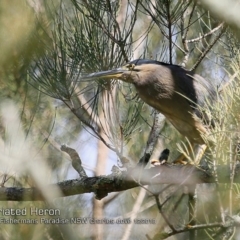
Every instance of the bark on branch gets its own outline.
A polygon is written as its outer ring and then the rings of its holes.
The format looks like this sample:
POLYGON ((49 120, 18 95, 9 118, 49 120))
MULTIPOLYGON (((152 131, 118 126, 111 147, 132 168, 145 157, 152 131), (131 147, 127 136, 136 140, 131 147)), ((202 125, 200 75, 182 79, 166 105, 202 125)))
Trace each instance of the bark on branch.
MULTIPOLYGON (((109 194, 107 193, 122 191, 143 185, 170 184, 181 185, 185 185, 189 186, 202 183, 214 183, 214 178, 206 171, 204 171, 191 165, 162 165, 149 169, 142 170, 137 168, 122 172, 115 172, 107 176, 87 177, 80 179, 69 180, 46 186, 45 191, 52 191, 57 188, 61 191, 63 197, 86 193, 95 193, 97 199, 101 199, 109 194)), ((0 188, 0 201, 40 201, 45 200, 44 195, 36 188, 2 187, 4 188, 0 188)), ((229 166, 218 166, 219 183, 226 183, 230 182, 230 171, 229 166)), ((237 173, 240 171, 240 163, 236 166, 234 182, 240 183, 240 174, 237 173)))

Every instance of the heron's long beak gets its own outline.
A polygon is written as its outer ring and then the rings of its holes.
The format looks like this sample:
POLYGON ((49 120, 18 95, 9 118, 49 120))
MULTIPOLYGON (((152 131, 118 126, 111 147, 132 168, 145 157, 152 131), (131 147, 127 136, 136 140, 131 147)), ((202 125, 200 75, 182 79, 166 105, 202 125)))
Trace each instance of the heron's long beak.
POLYGON ((122 69, 123 68, 120 68, 116 69, 105 71, 92 73, 88 75, 81 77, 81 80, 88 80, 100 78, 110 79, 113 78, 120 78, 122 75, 126 70, 122 69))

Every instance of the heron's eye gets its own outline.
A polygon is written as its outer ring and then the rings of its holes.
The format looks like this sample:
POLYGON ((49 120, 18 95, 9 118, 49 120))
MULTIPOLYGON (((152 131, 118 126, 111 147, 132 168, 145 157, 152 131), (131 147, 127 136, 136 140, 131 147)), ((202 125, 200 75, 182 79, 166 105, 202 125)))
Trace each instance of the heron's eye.
POLYGON ((135 64, 127 64, 126 67, 127 68, 130 70, 134 70, 135 64))

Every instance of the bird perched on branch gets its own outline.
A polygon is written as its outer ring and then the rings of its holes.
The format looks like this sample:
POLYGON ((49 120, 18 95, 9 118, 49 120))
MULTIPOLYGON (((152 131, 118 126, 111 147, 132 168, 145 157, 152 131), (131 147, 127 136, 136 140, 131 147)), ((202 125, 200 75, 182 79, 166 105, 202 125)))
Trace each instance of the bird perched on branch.
POLYGON ((207 133, 209 123, 205 113, 199 109, 204 107, 207 97, 210 101, 214 100, 215 90, 213 85, 200 76, 179 66, 165 63, 153 60, 143 59, 138 59, 128 63, 124 66, 116 69, 89 74, 82 79, 97 79, 101 78, 108 79, 118 79, 133 84, 137 91, 140 98, 146 103, 164 115, 181 134, 187 137, 192 144, 205 144, 202 135, 207 133))

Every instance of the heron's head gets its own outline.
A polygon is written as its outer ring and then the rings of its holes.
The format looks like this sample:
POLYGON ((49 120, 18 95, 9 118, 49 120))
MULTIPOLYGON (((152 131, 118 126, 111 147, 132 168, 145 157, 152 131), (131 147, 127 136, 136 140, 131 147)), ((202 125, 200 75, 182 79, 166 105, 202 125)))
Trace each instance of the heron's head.
POLYGON ((119 79, 126 82, 135 83, 142 81, 144 80, 143 76, 150 72, 153 73, 153 70, 157 68, 155 67, 160 65, 165 64, 154 60, 142 59, 136 59, 138 60, 134 60, 119 68, 114 69, 105 71, 92 73, 82 78, 83 80, 100 79, 119 79))

